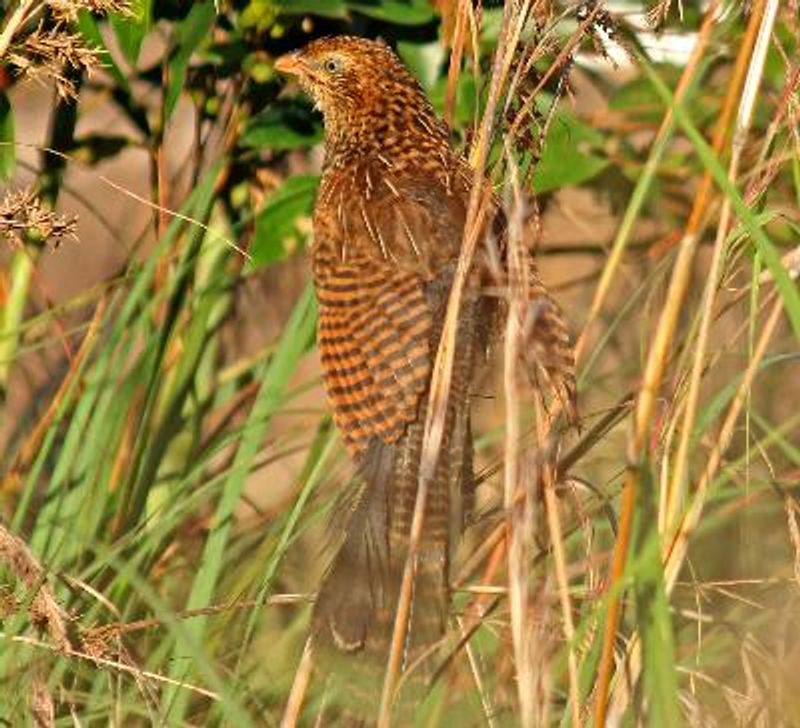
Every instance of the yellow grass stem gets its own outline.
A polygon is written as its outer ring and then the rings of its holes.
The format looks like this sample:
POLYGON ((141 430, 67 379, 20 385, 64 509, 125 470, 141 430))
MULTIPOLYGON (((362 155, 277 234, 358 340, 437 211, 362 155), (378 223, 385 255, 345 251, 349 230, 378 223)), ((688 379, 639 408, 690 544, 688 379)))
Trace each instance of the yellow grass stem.
POLYGON ((409 546, 395 619, 390 650, 380 703, 378 723, 379 728, 388 728, 391 724, 391 707, 399 675, 413 592, 417 554, 424 522, 424 513, 429 484, 433 478, 442 439, 453 364, 461 298, 471 269, 472 260, 482 228, 491 191, 484 182, 484 172, 494 127, 495 113, 521 31, 520 14, 524 13, 529 3, 525 2, 519 10, 511 4, 506 5, 500 37, 495 55, 491 83, 485 111, 473 156, 474 180, 467 212, 464 240, 448 302, 441 340, 433 369, 420 464, 420 475, 409 541, 409 546))
MULTIPOLYGON (((627 558, 641 461, 647 447, 656 401, 663 379, 678 320, 688 287, 698 241, 701 234, 713 184, 710 170, 705 170, 675 263, 663 311, 656 329, 646 363, 643 381, 634 411, 633 428, 628 447, 626 471, 622 497, 620 524, 609 580, 610 593, 597 686, 595 709, 595 725, 599 728, 606 725, 610 683, 614 670, 614 650, 621 613, 621 596, 617 588, 621 581, 627 558)), ((729 126, 738 102, 763 14, 765 1, 759 0, 753 8, 728 87, 721 114, 714 130, 712 148, 719 157, 729 136, 729 126)))

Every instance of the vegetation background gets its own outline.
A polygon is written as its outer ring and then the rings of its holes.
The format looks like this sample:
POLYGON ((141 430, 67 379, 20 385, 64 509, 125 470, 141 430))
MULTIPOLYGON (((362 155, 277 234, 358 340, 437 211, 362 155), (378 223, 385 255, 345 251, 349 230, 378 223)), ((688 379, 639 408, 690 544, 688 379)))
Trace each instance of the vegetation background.
POLYGON ((386 39, 414 71, 468 154, 487 143, 489 172, 523 219, 524 243, 536 247, 544 277, 566 310, 579 346, 581 431, 569 433, 516 391, 507 371, 486 382, 479 409, 479 517, 465 539, 457 568, 451 666, 423 705, 419 725, 598 725, 607 713, 620 725, 800 726, 800 163, 800 11, 796 0, 595 2, 419 0, 175 0, 4 0, 0 42, 0 392, 3 417, 0 433, 0 718, 5 725, 279 725, 312 725, 324 711, 325 689, 302 661, 312 598, 327 559, 325 527, 336 495, 352 474, 326 410, 314 345, 315 310, 304 252, 321 161, 321 120, 303 96, 275 75, 273 58, 321 34, 350 33, 386 39), (479 131, 494 78, 501 93, 491 146, 479 131), (523 486, 527 521, 508 514, 509 471, 523 486), (547 479, 558 453, 558 486, 547 479), (299 707, 286 709, 293 683, 299 707))

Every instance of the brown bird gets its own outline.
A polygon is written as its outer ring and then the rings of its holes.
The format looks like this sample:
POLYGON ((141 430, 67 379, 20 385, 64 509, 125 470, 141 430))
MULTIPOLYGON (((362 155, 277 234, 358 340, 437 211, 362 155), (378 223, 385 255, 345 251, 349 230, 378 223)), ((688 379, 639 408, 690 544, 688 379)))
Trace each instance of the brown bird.
MULTIPOLYGON (((320 39, 276 61, 277 70, 294 75, 324 115, 325 165, 313 217, 312 269, 319 307, 318 341, 326 387, 335 422, 356 465, 361 486, 347 502, 348 520, 343 541, 320 590, 313 617, 314 635, 322 661, 365 665, 358 678, 371 671, 380 686, 388 652, 416 497, 429 386, 455 266, 460 253, 473 174, 466 160, 450 146, 450 135, 415 80, 388 45, 351 36, 320 39)), ((449 569, 453 548, 469 517, 473 495, 472 442, 469 419, 469 387, 485 351, 498 308, 497 299, 482 294, 480 281, 489 281, 485 255, 478 255, 473 280, 462 301, 444 436, 427 502, 404 660, 404 670, 443 637, 449 602, 449 569)), ((531 265, 531 294, 541 303, 530 337, 543 375, 570 404, 574 397, 572 353, 560 312, 545 291, 531 265)), ((485 238, 502 238, 502 215, 485 229, 485 238)), ((363 691, 363 702, 377 709, 375 688, 363 691)))

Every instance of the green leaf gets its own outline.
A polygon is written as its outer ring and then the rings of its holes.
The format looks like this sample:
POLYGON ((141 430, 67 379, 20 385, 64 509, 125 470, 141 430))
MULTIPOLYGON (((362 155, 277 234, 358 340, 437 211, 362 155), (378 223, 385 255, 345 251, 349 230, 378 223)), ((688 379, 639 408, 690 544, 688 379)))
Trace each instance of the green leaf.
POLYGON ((130 139, 117 135, 89 134, 76 140, 70 151, 73 158, 87 164, 95 164, 100 161, 117 155, 130 144, 130 139))
MULTIPOLYGON (((456 105, 454 111, 454 127, 459 128, 467 128, 471 126, 474 120, 479 117, 481 109, 481 100, 478 95, 475 79, 472 74, 461 73, 458 79, 457 86, 456 105)), ((434 107, 439 113, 443 113, 448 78, 444 75, 438 78, 433 88, 428 91, 430 100, 434 107)))
POLYGON ((254 241, 250 252, 252 256, 251 268, 255 268, 284 259, 291 246, 291 241, 299 241, 305 237, 296 224, 301 216, 310 216, 319 180, 315 175, 290 177, 276 192, 269 197, 264 207, 259 213, 256 220, 254 241))
POLYGON ((143 40, 150 29, 152 24, 152 0, 132 0, 130 4, 130 14, 111 14, 110 22, 119 43, 120 48, 127 61, 132 65, 136 66, 143 40))
POLYGON ((13 110, 9 101, 5 93, 0 92, 0 179, 6 180, 10 179, 14 172, 16 164, 15 130, 14 121, 13 110))
POLYGON ((800 341, 800 292, 784 266, 775 247, 760 225, 755 215, 747 205, 706 141, 693 122, 684 105, 676 101, 670 90, 644 57, 640 55, 639 59, 649 79, 659 94, 671 108, 678 124, 694 146, 704 165, 710 172, 718 186, 728 199, 733 209, 746 228, 773 277, 777 288, 783 300, 784 306, 796 338, 800 341))
POLYGON ((404 2, 400 0, 385 0, 381 3, 371 4, 360 2, 348 2, 348 7, 359 13, 375 19, 394 24, 410 26, 423 25, 432 21, 435 16, 432 6, 427 2, 419 0, 411 0, 411 2, 404 2))
POLYGON ((287 15, 297 15, 312 14, 325 17, 341 19, 347 18, 347 8, 342 0, 275 0, 275 5, 279 8, 281 13, 287 15))
POLYGON ((81 34, 87 42, 89 46, 100 51, 102 54, 101 62, 105 70, 110 73, 116 83, 126 91, 130 92, 130 86, 127 77, 123 73, 114 59, 103 38, 96 19, 90 12, 83 10, 79 12, 77 26, 81 34))
POLYGON ((430 43, 414 43, 403 41, 398 42, 397 48, 399 55, 415 76, 426 91, 430 92, 437 80, 445 58, 445 48, 438 40, 430 43))
POLYGON ((271 0, 250 0, 239 16, 239 27, 244 30, 254 30, 258 33, 263 33, 274 25, 278 11, 278 9, 271 0))
POLYGON ((213 0, 205 0, 194 3, 188 15, 176 25, 175 42, 175 52, 169 63, 169 79, 165 102, 165 118, 169 119, 174 111, 176 104, 184 85, 189 61, 197 46, 208 36, 216 17, 216 12, 213 0))
MULTIPOLYGON (((210 604, 224 571, 225 555, 234 520, 234 512, 240 501, 245 484, 271 419, 284 401, 287 385, 297 370, 298 362, 313 340, 316 318, 316 307, 312 286, 307 286, 297 303, 281 337, 274 355, 260 367, 257 379, 261 384, 234 457, 234 461, 217 506, 200 561, 202 568, 198 570, 187 603, 187 609, 206 607, 210 604)), ((178 725, 182 723, 189 704, 189 691, 179 691, 172 685, 164 703, 172 707, 170 718, 171 724, 178 725)), ((171 676, 184 679, 193 669, 180 659, 188 650, 181 635, 175 649, 171 676)), ((186 622, 186 637, 197 644, 202 644, 208 623, 208 617, 203 616, 186 622)))
POLYGON ((665 587, 656 515, 655 490, 650 462, 644 461, 640 465, 641 482, 637 492, 638 502, 635 517, 634 535, 633 570, 637 625, 642 639, 644 688, 648 706, 647 725, 668 728, 682 726, 671 613, 665 587))
POLYGON ((311 147, 320 142, 322 138, 322 126, 320 121, 307 104, 297 99, 281 99, 272 104, 266 109, 251 119, 241 137, 239 143, 241 147, 253 149, 269 149, 277 151, 311 147))
POLYGON ((664 112, 664 106, 663 102, 647 80, 640 78, 636 78, 615 90, 609 101, 609 107, 614 110, 628 112, 638 118, 650 120, 660 119, 664 112))
POLYGON ((573 115, 560 111, 553 120, 546 139, 542 156, 538 163, 533 175, 533 186, 536 192, 540 194, 552 190, 581 184, 596 176, 609 165, 608 160, 589 153, 590 148, 602 142, 602 135, 579 121, 573 115))

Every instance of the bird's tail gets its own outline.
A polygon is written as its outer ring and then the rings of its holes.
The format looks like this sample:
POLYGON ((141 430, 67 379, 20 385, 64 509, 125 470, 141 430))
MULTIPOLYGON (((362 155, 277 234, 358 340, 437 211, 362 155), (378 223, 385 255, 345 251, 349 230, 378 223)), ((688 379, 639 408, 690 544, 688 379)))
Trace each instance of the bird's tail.
MULTIPOLYGON (((375 718, 384 679, 408 549, 419 479, 427 401, 427 394, 420 403, 419 415, 397 442, 388 444, 373 440, 362 461, 358 488, 347 501, 344 539, 320 590, 312 619, 319 661, 350 711, 375 718)), ((417 557, 411 609, 402 656, 403 684, 398 705, 403 716, 423 698, 428 679, 434 670, 445 631, 449 601, 449 569, 453 546, 463 530, 472 499, 472 448, 467 387, 472 373, 473 352, 472 316, 463 313, 448 401, 443 439, 432 481, 428 488, 423 531, 417 557)))
MULTIPOLYGON (((388 658, 408 547, 410 526, 416 492, 421 435, 419 426, 414 422, 400 442, 393 445, 377 444, 367 452, 361 472, 362 481, 349 500, 344 540, 322 584, 314 610, 313 623, 318 661, 332 682, 332 691, 350 712, 363 716, 376 716, 388 658)), ((417 687, 415 700, 419 698, 437 644, 444 634, 448 599, 449 524, 445 524, 449 508, 437 481, 430 490, 422 541, 419 548, 411 611, 402 658, 403 672, 413 669, 414 679, 406 682, 417 687)))

